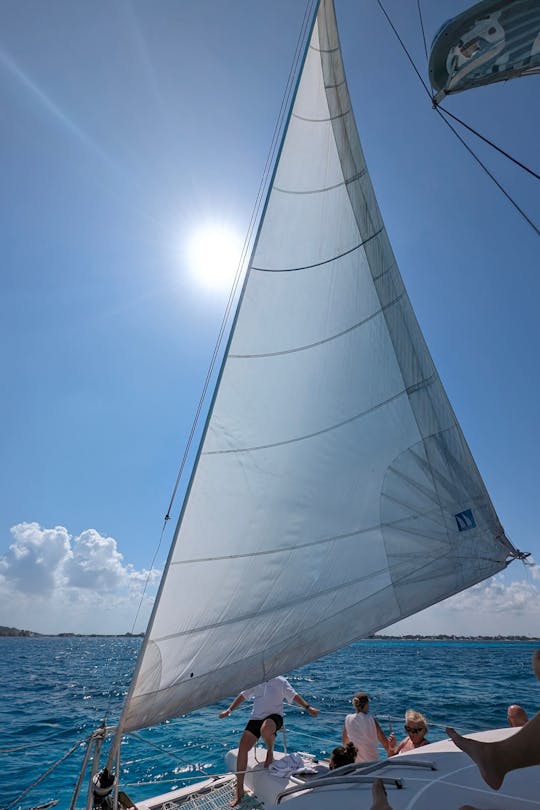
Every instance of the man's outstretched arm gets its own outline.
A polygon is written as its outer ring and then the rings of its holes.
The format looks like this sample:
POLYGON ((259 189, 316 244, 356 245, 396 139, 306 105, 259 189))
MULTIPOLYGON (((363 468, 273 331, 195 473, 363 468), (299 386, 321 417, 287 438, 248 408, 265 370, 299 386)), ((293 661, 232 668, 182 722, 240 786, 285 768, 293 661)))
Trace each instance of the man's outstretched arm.
POLYGON ((241 692, 233 701, 229 707, 229 708, 219 713, 218 718, 224 718, 229 716, 235 708, 237 708, 245 699, 241 692))
POLYGON ((293 701, 309 712, 310 716, 316 717, 321 711, 317 709, 308 704, 299 694, 296 694, 293 701))

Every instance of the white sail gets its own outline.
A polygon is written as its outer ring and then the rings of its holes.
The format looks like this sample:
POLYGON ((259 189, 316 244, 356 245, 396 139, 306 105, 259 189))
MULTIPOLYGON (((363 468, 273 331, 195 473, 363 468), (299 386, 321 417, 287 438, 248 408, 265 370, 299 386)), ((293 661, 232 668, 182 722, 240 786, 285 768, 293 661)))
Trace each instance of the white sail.
POLYGON ((357 133, 344 74, 332 1, 323 0, 319 9, 206 434, 121 723, 125 732, 144 727, 212 702, 331 652, 463 589, 501 570, 517 552, 504 534, 435 369, 407 297, 378 208, 357 133))

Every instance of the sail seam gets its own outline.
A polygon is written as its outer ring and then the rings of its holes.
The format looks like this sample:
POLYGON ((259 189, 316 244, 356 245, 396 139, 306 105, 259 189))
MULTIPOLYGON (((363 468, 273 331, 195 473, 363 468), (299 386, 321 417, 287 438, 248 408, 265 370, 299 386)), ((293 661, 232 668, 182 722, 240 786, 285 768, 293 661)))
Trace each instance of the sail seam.
POLYGON ((343 187, 346 187, 367 174, 367 170, 363 169, 351 177, 341 182, 332 185, 311 190, 291 190, 278 186, 274 186, 274 190, 284 194, 297 195, 308 195, 324 193, 330 191, 343 187))
POLYGON ((383 276, 389 273, 394 269, 396 265, 397 264, 394 260, 391 264, 377 275, 372 275, 373 280, 376 281, 380 280, 383 276))
POLYGON ((376 311, 347 329, 318 341, 298 347, 275 352, 252 354, 230 354, 228 358, 243 359, 251 359, 281 356, 308 350, 320 346, 338 339, 358 329, 375 318, 381 315, 383 311, 399 302, 403 294, 400 295, 376 311))
POLYGON ((326 265, 338 260, 350 254, 359 249, 377 237, 384 230, 384 226, 361 242, 346 251, 337 255, 316 263, 308 265, 289 268, 267 268, 252 266, 250 270, 254 271, 274 273, 294 272, 309 269, 326 265))
MULTIPOLYGON (((220 450, 205 451, 202 455, 219 455, 250 452, 283 446, 319 436, 344 426, 372 413, 409 393, 409 388, 400 391, 377 404, 347 419, 311 433, 277 442, 245 448, 235 448, 220 450)), ((434 382, 435 374, 414 385, 415 390, 423 384, 425 388, 434 382)))
POLYGON ((340 50, 339 46, 333 48, 325 49, 318 47, 313 46, 315 45, 310 44, 310 48, 309 49, 314 51, 317 53, 322 54, 322 53, 326 54, 330 54, 338 52, 340 50))
POLYGON ((346 81, 344 78, 341 82, 325 84, 325 90, 336 90, 341 87, 345 85, 346 85, 346 81))
POLYGON ((349 108, 345 110, 337 115, 324 118, 311 118, 299 115, 298 113, 294 113, 293 117, 299 120, 311 123, 323 123, 332 122, 343 118, 348 115, 353 111, 349 108))

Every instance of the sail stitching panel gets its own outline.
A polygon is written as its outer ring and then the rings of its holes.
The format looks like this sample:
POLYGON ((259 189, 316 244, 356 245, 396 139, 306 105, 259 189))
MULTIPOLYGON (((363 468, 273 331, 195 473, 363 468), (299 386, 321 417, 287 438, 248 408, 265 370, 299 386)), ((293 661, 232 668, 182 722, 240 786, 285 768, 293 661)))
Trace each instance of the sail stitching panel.
POLYGON ((342 337, 358 329, 378 316, 382 314, 383 310, 393 306, 401 300, 403 293, 399 296, 360 321, 342 331, 315 342, 301 346, 275 352, 251 354, 229 354, 229 358, 240 359, 252 359, 281 356, 308 350, 326 344, 342 337))
MULTIPOLYGON (((155 637, 154 642, 158 643, 172 639, 191 635, 260 617, 276 611, 287 609, 295 605, 316 600, 349 588, 361 582, 372 579, 376 576, 386 573, 388 568, 384 568, 356 578, 347 582, 321 590, 311 594, 304 594, 281 605, 273 605, 266 609, 261 609, 220 621, 163 636, 155 637)), ((449 551, 443 555, 436 551, 430 556, 423 553, 419 555, 426 561, 414 571, 414 579, 410 580, 410 574, 403 575, 402 581, 423 582, 424 578, 417 579, 423 570, 430 567, 433 562, 443 560, 454 555, 449 551)), ((371 592, 369 596, 349 604, 349 610, 372 596, 388 589, 390 585, 386 583, 383 587, 371 592)), ((499 561, 488 557, 479 557, 478 560, 491 563, 499 561)), ((446 577, 444 569, 440 574, 434 573, 433 577, 446 577)), ((393 583, 394 586, 400 584, 401 580, 397 578, 393 583)))
MULTIPOLYGON (((202 455, 207 456, 251 452, 282 446, 302 441, 316 437, 340 428, 380 409, 409 393, 407 388, 405 388, 373 406, 345 420, 338 422, 314 432, 272 443, 244 448, 237 448, 218 450, 203 451, 202 455)), ((430 385, 437 379, 432 375, 419 383, 415 384, 415 388, 423 383, 426 388, 430 385)))
MULTIPOLYGON (((362 582, 369 581, 375 577, 387 573, 387 567, 378 570, 369 572, 369 574, 362 575, 346 582, 342 582, 337 585, 322 589, 310 594, 302 594, 283 603, 273 604, 264 610, 259 607, 255 610, 218 621, 163 636, 156 636, 153 641, 158 644, 173 638, 184 637, 210 630, 260 617, 298 605, 304 604, 350 588, 362 582)), ((440 559, 440 555, 433 555, 433 560, 440 559)), ((379 590, 387 588, 387 584, 379 590)), ((377 591, 370 592, 377 593, 377 591)))
MULTIPOLYGON (((322 545, 352 538, 364 534, 368 534, 377 530, 381 524, 377 523, 366 527, 357 529, 352 531, 324 538, 296 544, 293 546, 286 546, 256 551, 226 555, 218 555, 210 557, 200 558, 193 558, 185 560, 176 560, 171 563, 171 566, 180 566, 189 564, 204 563, 227 560, 253 558, 310 548, 322 545)), ((383 525, 390 528, 400 528, 401 524, 409 520, 409 516, 405 518, 398 518, 393 521, 386 521, 383 525)), ((436 509, 424 510, 417 513, 419 517, 435 518, 433 517, 440 512, 438 503, 436 509)))
POLYGON ((354 252, 376 238, 384 230, 384 226, 377 231, 362 241, 345 252, 316 263, 308 265, 289 268, 282 268, 276 269, 252 266, 251 270, 260 272, 275 273, 297 272, 297 271, 310 269, 327 265, 354 252))
MULTIPOLYGON (((244 622, 261 614, 253 613, 230 619, 223 622, 215 623, 206 626, 161 637, 155 639, 156 643, 162 642, 181 637, 185 637, 197 633, 222 627, 240 622, 244 622)), ((391 589, 393 585, 387 584, 369 594, 369 595, 347 605, 343 612, 347 613, 373 597, 391 589)), ((327 596, 331 593, 341 590, 347 587, 342 584, 336 588, 327 589, 307 597, 298 599, 296 603, 300 604, 304 601, 310 601, 327 596)), ((448 554, 435 556, 431 559, 426 560, 424 565, 420 566, 415 573, 420 574, 424 569, 428 569, 433 562, 449 558, 452 555, 448 554)), ((174 684, 169 684, 162 689, 158 689, 147 694, 158 694, 172 688, 183 681, 177 680, 174 684)), ((443 569, 442 573, 432 572, 432 578, 445 578, 445 573, 443 569)), ((415 578, 411 581, 416 584, 423 582, 423 578, 419 579, 415 578)), ((458 591, 447 591, 445 599, 458 591)), ((294 604, 290 602, 280 608, 285 609, 294 604)), ((481 558, 484 562, 494 562, 489 558, 481 558)), ((402 583, 399 577, 394 584, 398 585, 402 583)), ((349 582, 349 587, 356 584, 356 580, 349 582)), ((481 581, 486 575, 482 575, 475 581, 481 581)), ((372 574, 361 579, 369 579, 375 575, 372 574)), ((403 579, 409 582, 409 576, 407 575, 403 579)), ((431 602, 425 602, 424 607, 428 606, 431 602)), ((272 608, 265 612, 271 612, 276 608, 272 608)), ((422 608, 415 607, 414 612, 422 608)), ((374 572, 378 575, 383 572, 374 572)), ((352 641, 356 636, 351 636, 352 641)), ((195 679, 190 677, 191 682, 195 679)))
MULTIPOLYGON (((363 581, 371 579, 375 576, 385 573, 388 569, 384 568, 361 577, 356 578, 348 582, 322 590, 312 594, 300 596, 280 606, 273 606, 267 609, 243 614, 226 620, 155 638, 154 642, 159 643, 172 639, 187 636, 214 629, 259 617, 277 610, 284 610, 294 605, 316 600, 349 588, 363 581)), ((369 596, 363 598, 349 604, 347 608, 351 609, 375 595, 384 591, 391 587, 388 583, 374 591, 370 592, 369 596)), ((424 564, 417 569, 418 574, 434 562, 451 556, 449 551, 446 555, 434 554, 432 558, 426 560, 424 564)), ((398 579, 395 584, 400 584, 398 579)), ((485 561, 491 561, 488 557, 485 561)), ((445 576, 444 571, 441 576, 445 576)))

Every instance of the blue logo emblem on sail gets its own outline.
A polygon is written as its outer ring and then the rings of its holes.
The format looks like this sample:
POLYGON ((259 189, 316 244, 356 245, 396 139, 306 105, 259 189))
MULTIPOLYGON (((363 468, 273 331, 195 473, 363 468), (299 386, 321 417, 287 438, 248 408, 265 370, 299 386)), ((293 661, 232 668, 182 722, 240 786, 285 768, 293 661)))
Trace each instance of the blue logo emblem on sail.
POLYGON ((467 509, 462 512, 455 514, 455 517, 459 532, 465 531, 476 527, 476 523, 474 519, 473 514, 471 509, 467 509))

